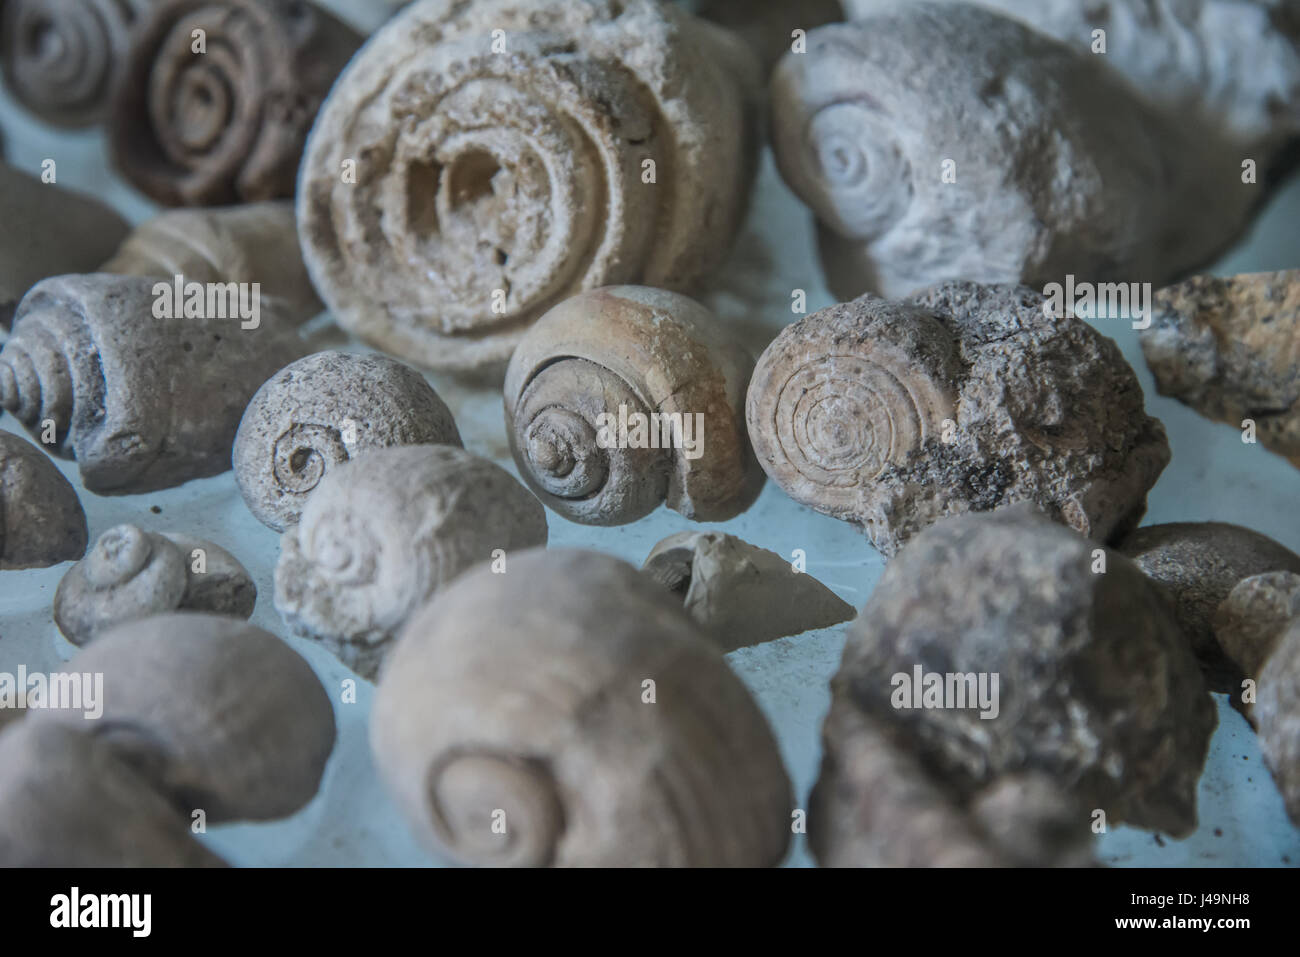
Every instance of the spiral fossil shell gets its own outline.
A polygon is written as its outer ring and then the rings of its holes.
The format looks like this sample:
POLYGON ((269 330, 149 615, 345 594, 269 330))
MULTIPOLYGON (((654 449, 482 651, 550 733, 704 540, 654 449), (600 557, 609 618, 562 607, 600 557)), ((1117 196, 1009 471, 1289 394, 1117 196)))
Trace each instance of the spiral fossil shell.
POLYGON ((20 102, 46 122, 71 127, 87 126, 102 119, 107 110, 108 96, 118 80, 134 28, 153 0, 7 0, 0 10, 0 58, 7 87, 20 102))
POLYGON ((753 361, 710 311, 682 295, 656 289, 623 286, 598 289, 575 296, 548 311, 522 339, 508 366, 505 382, 506 425, 512 452, 524 480, 545 504, 571 520, 595 526, 633 522, 664 503, 689 518, 705 521, 727 520, 751 506, 764 481, 748 443, 743 420, 744 391, 753 361), (645 432, 649 448, 629 430, 627 443, 618 434, 624 408, 629 421, 651 425, 650 415, 678 415, 683 426, 680 435, 645 432))
POLYGON ((297 207, 305 255, 317 287, 343 326, 382 350, 424 366, 455 370, 499 370, 528 324, 557 302, 584 289, 630 281, 679 290, 691 286, 723 258, 745 209, 755 144, 746 78, 756 73, 752 59, 737 39, 668 5, 646 0, 480 0, 474 4, 421 0, 397 15, 366 44, 327 99, 307 147, 297 207))
POLYGON ((761 467, 796 501, 860 526, 883 554, 893 556, 908 538, 943 515, 986 510, 1019 501, 1033 501, 1057 519, 1102 543, 1130 531, 1145 509, 1146 494, 1171 457, 1161 424, 1145 414, 1140 385, 1116 346, 1080 320, 1047 318, 1042 296, 1024 287, 954 282, 937 286, 906 302, 894 303, 868 296, 815 313, 786 328, 760 357, 748 390, 746 412, 749 431, 761 467))
POLYGON ((450 445, 412 445, 373 449, 330 469, 306 503, 299 523, 285 531, 275 575, 275 606, 292 631, 321 641, 346 664, 365 678, 374 678, 395 634, 409 616, 443 585, 474 564, 502 558, 509 563, 511 551, 545 544, 548 537, 544 509, 512 476, 494 464, 450 445))
POLYGON ((94 274, 56 277, 35 285, 18 307, 13 332, 0 352, 0 404, 37 436, 52 422, 56 441, 50 451, 77 460, 85 488, 101 494, 127 494, 165 488, 228 470, 237 425, 248 401, 266 378, 302 353, 302 344, 271 300, 263 302, 261 324, 257 329, 241 329, 238 319, 154 318, 154 280, 143 277, 94 274))
POLYGON ((88 537, 86 519, 74 488, 43 453, 20 436, 0 430, 0 570, 42 567, 80 558, 85 553, 88 537))
POLYGON ((138 26, 111 108, 109 130, 114 162, 127 178, 153 199, 169 205, 215 205, 292 196, 302 148, 313 119, 334 78, 361 41, 351 28, 324 10, 304 0, 157 0, 138 26), (194 31, 201 31, 207 48, 197 51, 194 31))
POLYGON ((463 445, 450 411, 419 373, 387 357, 323 351, 292 363, 262 385, 245 411, 233 449, 235 475, 246 503, 260 521, 279 532, 298 521, 307 498, 330 469, 371 448, 399 445, 440 444, 463 445))
POLYGON ((749 694, 702 632, 632 567, 598 552, 530 552, 514 557, 505 576, 480 567, 446 588, 407 624, 383 674, 371 717, 371 742, 381 775, 411 826, 426 845, 465 863, 528 866, 768 866, 780 862, 790 839, 791 788, 769 727, 749 694))

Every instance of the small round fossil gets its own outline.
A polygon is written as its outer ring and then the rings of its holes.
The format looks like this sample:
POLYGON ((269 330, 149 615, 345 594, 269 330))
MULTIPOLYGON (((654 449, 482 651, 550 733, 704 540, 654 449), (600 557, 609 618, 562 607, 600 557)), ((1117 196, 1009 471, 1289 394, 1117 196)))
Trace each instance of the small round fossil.
POLYGON ((307 499, 329 470, 369 449, 391 446, 427 444, 463 445, 451 412, 420 373, 393 359, 382 356, 321 351, 286 366, 261 386, 246 409, 233 445, 234 473, 247 506, 260 521, 279 532, 298 522, 307 499))
POLYGON ((86 518, 74 488, 44 453, 20 436, 0 429, 0 570, 44 567, 79 558, 85 553, 88 537, 86 518))

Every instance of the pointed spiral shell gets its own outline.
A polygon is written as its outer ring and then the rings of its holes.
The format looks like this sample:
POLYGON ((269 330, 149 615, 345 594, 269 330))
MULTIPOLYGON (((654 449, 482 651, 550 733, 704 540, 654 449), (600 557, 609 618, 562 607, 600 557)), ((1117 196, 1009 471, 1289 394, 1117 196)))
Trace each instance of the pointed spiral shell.
POLYGON ((619 560, 590 551, 533 552, 513 556, 507 575, 477 568, 447 587, 407 624, 382 677, 371 717, 371 743, 381 775, 416 834, 431 848, 469 864, 552 866, 768 866, 780 862, 788 843, 791 788, 768 724, 747 691, 696 625, 678 609, 667 607, 659 587, 619 560))
POLYGON ((47 566, 80 558, 86 550, 88 535, 86 519, 74 488, 44 453, 19 436, 0 429, 0 571, 47 566))
POLYGON ((742 406, 752 360, 713 314, 686 296, 661 290, 627 286, 602 288, 567 299, 540 319, 521 341, 506 371, 505 402, 508 438, 521 476, 545 504, 573 521, 597 525, 624 524, 644 516, 663 503, 690 518, 706 521, 725 520, 747 509, 763 484, 744 430, 742 406))
POLYGON ((317 287, 343 326, 385 351, 434 369, 499 369, 525 328, 555 302, 586 288, 634 281, 667 288, 686 288, 720 262, 743 215, 752 164, 753 128, 739 80, 753 69, 746 50, 718 29, 651 0, 596 2, 485 0, 470 4, 425 0, 398 14, 365 45, 328 98, 306 148, 298 210, 305 255, 317 287))
POLYGON ((450 445, 409 445, 370 449, 330 470, 305 504, 299 523, 285 531, 275 575, 275 606, 293 632, 319 640, 362 676, 373 679, 392 639, 405 620, 438 589, 472 565, 508 556, 509 551, 546 544, 547 533, 544 509, 511 475, 492 463, 450 445))
POLYGON ((115 164, 131 182, 155 200, 170 205, 210 205, 292 196, 303 143, 319 106, 337 74, 361 40, 342 20, 304 0, 159 0, 140 23, 110 113, 110 137, 115 164))

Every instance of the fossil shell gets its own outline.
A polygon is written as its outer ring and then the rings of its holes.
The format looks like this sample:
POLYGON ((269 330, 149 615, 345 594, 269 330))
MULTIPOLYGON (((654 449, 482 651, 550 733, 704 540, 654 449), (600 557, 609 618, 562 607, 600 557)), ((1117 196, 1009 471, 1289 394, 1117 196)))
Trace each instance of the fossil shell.
POLYGON ((502 557, 495 554, 545 544, 547 537, 545 510, 510 474, 489 461, 449 445, 414 445, 373 449, 330 470, 305 504, 300 523, 284 532, 275 577, 275 606, 291 630, 322 642, 359 675, 373 680, 394 636, 408 617, 442 586, 472 565, 502 557))
POLYGON ((1162 425, 1145 414, 1140 384, 1115 345, 1081 320, 1047 318, 1042 296, 1024 287, 953 282, 939 285, 907 302, 893 303, 868 296, 809 315, 783 330, 758 360, 746 400, 749 433, 761 466, 796 501, 863 527, 875 547, 891 557, 911 535, 946 514, 987 510, 1026 499, 1087 536, 1103 543, 1135 526, 1145 508, 1146 494, 1171 457, 1162 425))
POLYGON ((114 163, 135 186, 158 202, 170 205, 215 205, 292 196, 303 144, 319 107, 340 69, 360 44, 362 38, 334 15, 305 0, 157 0, 138 26, 110 108, 109 131, 114 163), (195 30, 203 31, 206 49, 196 49, 195 30))
POLYGON ((630 566, 598 552, 530 552, 513 557, 504 576, 480 567, 446 588, 408 623, 384 671, 371 714, 371 741, 379 772, 420 841, 465 863, 531 866, 764 866, 779 863, 790 840, 791 789, 772 732, 752 698, 696 624, 663 601, 661 590, 630 566))
MULTIPOLYGON (((1094 573, 1094 544, 1023 505, 987 514, 950 517, 919 535, 889 564, 863 611, 850 627, 841 669, 832 681, 832 708, 825 728, 823 770, 812 805, 848 810, 870 796, 854 790, 873 778, 854 768, 858 722, 843 712, 859 713, 896 733, 907 754, 964 803, 1004 775, 1043 771, 1087 809, 1102 808, 1111 824, 1123 822, 1180 836, 1194 829, 1197 785, 1218 716, 1194 658, 1164 596, 1133 563, 1117 553, 1108 553, 1105 573, 1094 573), (956 684, 952 697, 917 708, 915 680, 911 700, 898 676, 910 677, 941 674, 945 691, 954 686, 948 675, 983 677, 993 708, 956 696, 956 690, 972 689, 968 678, 956 684)), ((851 816, 821 823, 831 830, 813 846, 833 850, 839 828, 851 833, 857 826, 851 816)))
POLYGON ((98 268, 102 272, 171 278, 182 274, 186 280, 204 283, 258 283, 262 294, 278 299, 288 316, 305 321, 319 314, 323 308, 314 291, 301 258, 292 202, 286 200, 256 203, 216 209, 166 211, 136 227, 109 261, 98 268))
POLYGON ((142 277, 95 274, 50 278, 33 287, 19 306, 13 331, 0 354, 0 402, 37 436, 52 421, 57 442, 50 450, 77 460, 85 488, 99 494, 129 494, 165 488, 227 470, 238 422, 252 395, 265 379, 302 353, 302 345, 272 301, 263 301, 260 327, 245 330, 233 319, 154 318, 154 280, 142 277))
POLYGON ((129 524, 115 527, 102 534, 85 558, 67 572, 56 591, 53 612, 58 629, 74 644, 84 645, 111 626, 177 610, 202 611, 245 618, 251 616, 257 591, 247 572, 228 552, 208 541, 151 533, 129 524), (194 549, 204 550, 203 571, 195 571, 194 549))
POLYGON ((743 418, 744 391, 753 361, 713 314, 685 296, 661 290, 627 286, 597 289, 566 300, 543 316, 521 341, 506 371, 505 390, 507 432, 521 476, 545 504, 572 521, 595 525, 624 524, 642 517, 664 503, 690 519, 719 522, 741 513, 755 501, 764 479, 747 441, 743 418), (629 427, 629 442, 622 442, 617 425, 625 407, 628 421, 652 424, 651 414, 679 415, 680 434, 652 430, 654 447, 630 447, 640 443, 629 427), (614 425, 600 418, 603 413, 614 417, 614 425), (662 448, 665 436, 677 447, 662 448))
POLYGON ((671 535, 653 546, 642 570, 677 597, 688 614, 712 636, 724 652, 817 628, 824 628, 854 618, 855 609, 810 575, 793 570, 790 562, 775 553, 722 532, 684 532, 671 535))
POLYGON ((244 413, 233 449, 234 472, 246 504, 260 521, 279 532, 298 521, 307 498, 330 469, 371 448, 399 445, 434 444, 463 445, 450 410, 419 373, 387 357, 323 351, 292 363, 262 385, 244 413))
POLYGON ((1260 670, 1257 701, 1252 716, 1258 728, 1260 745, 1263 756, 1283 796, 1287 811, 1292 822, 1300 826, 1300 621, 1296 621, 1286 630, 1260 670))
POLYGON ((863 22, 825 25, 808 32, 806 54, 787 53, 772 79, 773 142, 779 171, 797 195, 811 207, 830 236, 822 239, 830 286, 842 300, 870 291, 896 299, 939 281, 1024 282, 1037 288, 1071 274, 1090 281, 1167 281, 1212 259, 1240 235, 1259 200, 1255 187, 1242 185, 1240 150, 1218 140, 1212 130, 1187 131, 1134 98, 1125 83, 1104 66, 1017 22, 975 5, 912 2, 892 5, 863 22), (1104 148, 1106 143, 1125 143, 1123 150, 1104 148))
POLYGON ((1278 571, 1253 575, 1238 582, 1214 612, 1213 621, 1214 636, 1230 659, 1237 664, 1244 675, 1253 676, 1258 674, 1294 620, 1300 617, 1300 575, 1289 571, 1278 571))
POLYGON ((117 752, 111 743, 113 729, 102 722, 82 722, 91 727, 75 728, 34 717, 18 721, 0 733, 0 766, 6 770, 0 785, 0 867, 224 867, 224 862, 192 837, 188 815, 175 806, 117 752))
POLYGON ((0 12, 0 57, 6 85, 18 101, 46 122, 69 127, 87 126, 102 120, 107 110, 108 96, 118 81, 134 27, 153 0, 7 0, 0 12))
POLYGON ((20 436, 0 430, 0 570, 44 567, 80 558, 85 552, 88 539, 86 518, 74 488, 45 455, 20 436))
MULTIPOLYGON (((293 814, 315 795, 336 738, 332 703, 307 662, 284 642, 264 630, 233 618, 185 612, 159 615, 119 625, 104 632, 63 666, 65 672, 103 674, 103 716, 96 722, 111 729, 115 749, 183 810, 203 809, 210 823, 234 820, 268 820, 293 814)), ((86 723, 82 711, 49 710, 24 720, 58 720, 78 728, 86 723)))
POLYGON ((1156 293, 1152 323, 1140 335, 1143 351, 1160 393, 1177 399, 1208 418, 1241 429, 1253 421, 1258 442, 1300 467, 1300 269, 1229 277, 1197 276, 1156 293))
POLYGON ((726 32, 654 0, 531 0, 478 0, 474 4, 421 0, 397 15, 375 34, 345 71, 324 106, 306 149, 297 206, 305 259, 322 296, 345 328, 386 352, 433 369, 500 371, 525 328, 555 303, 585 289, 622 282, 685 290, 721 262, 744 214, 754 159, 754 124, 745 91, 756 84, 756 68, 746 48, 726 32))

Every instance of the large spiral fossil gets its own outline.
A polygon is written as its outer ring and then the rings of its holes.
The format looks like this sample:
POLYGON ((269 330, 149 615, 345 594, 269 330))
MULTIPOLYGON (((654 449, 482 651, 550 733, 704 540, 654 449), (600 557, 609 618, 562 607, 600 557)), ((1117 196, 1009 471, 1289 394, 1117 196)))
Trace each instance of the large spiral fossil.
POLYGON ((610 526, 635 521, 664 503, 689 518, 705 521, 725 521, 751 506, 764 481, 746 437, 742 410, 752 359, 711 312, 681 294, 642 287, 608 287, 580 294, 550 309, 524 336, 509 363, 505 383, 505 407, 508 438, 522 477, 545 504, 575 522, 610 526))
POLYGON ((1072 274, 1083 280, 1164 281, 1208 261, 1237 238, 1258 201, 1257 187, 1243 183, 1240 150, 1218 140, 1212 130, 1188 131, 1140 101, 1105 66, 1010 18, 969 4, 909 2, 889 6, 860 23, 826 25, 809 32, 806 54, 787 53, 773 75, 773 143, 781 175, 818 216, 823 265, 836 296, 845 301, 868 290, 893 299, 945 279, 1044 284, 1072 274), (1125 149, 1102 148, 1103 143, 1126 143, 1125 149))
POLYGON ((510 474, 494 464, 451 445, 409 445, 373 448, 331 467, 305 504, 299 523, 285 531, 275 575, 275 605, 292 631, 321 641, 354 671, 373 680, 395 634, 410 615, 446 583, 474 564, 493 561, 505 570, 512 551, 546 544, 547 530, 544 509, 510 474))
POLYGON ((159 0, 140 23, 111 108, 110 129, 114 162, 127 178, 152 198, 168 205, 212 205, 292 196, 303 145, 317 110, 342 66, 361 42, 345 23, 305 0, 159 0))
POLYGON ((371 716, 371 741, 379 771, 408 821, 424 844, 470 864, 532 866, 763 866, 778 864, 790 840, 792 791, 771 731, 751 696, 704 634, 681 610, 667 606, 659 587, 621 561, 595 552, 530 552, 512 558, 508 574, 495 576, 488 567, 471 571, 443 591, 408 623, 384 671, 371 716))
POLYGON ((19 102, 47 122, 70 127, 90 125, 102 119, 107 110, 109 97, 119 79, 135 26, 154 0, 9 0, 0 6, 0 58, 7 86, 19 102))
POLYGON ((861 526, 876 547, 891 557, 909 537, 942 516, 1029 500, 1085 535, 1105 543, 1133 528, 1145 509, 1146 494, 1171 457, 1161 424, 1146 415, 1140 385, 1114 343, 1079 319, 1046 317, 1044 297, 1024 287, 954 282, 939 285, 909 301, 894 304, 868 295, 815 313, 784 329, 759 359, 747 395, 747 423, 760 465, 798 502, 861 526))
POLYGON ((46 455, 20 436, 0 429, 0 570, 42 567, 80 558, 86 550, 88 535, 86 519, 75 491, 46 455))
POLYGON ((233 449, 233 468, 245 502, 260 521, 279 532, 298 521, 307 498, 330 469, 372 448, 400 445, 438 444, 463 445, 450 410, 418 372, 388 357, 323 351, 292 363, 261 386, 244 413, 233 449))
POLYGON ((306 259, 320 293, 345 327, 389 353, 425 366, 455 370, 500 369, 526 327, 554 303, 581 290, 618 282, 686 289, 721 261, 743 214, 751 173, 754 139, 743 79, 756 72, 748 51, 726 32, 653 0, 482 0, 472 4, 422 0, 396 16, 367 43, 327 99, 306 149, 298 207, 306 259))
POLYGON ((228 470, 235 433, 246 404, 264 380, 303 352, 300 341, 269 299, 258 329, 243 329, 238 318, 155 318, 155 280, 142 277, 93 274, 55 277, 35 285, 18 307, 12 334, 0 352, 0 406, 14 414, 33 434, 53 437, 50 452, 77 460, 85 488, 101 494, 128 494, 169 487, 228 470))

